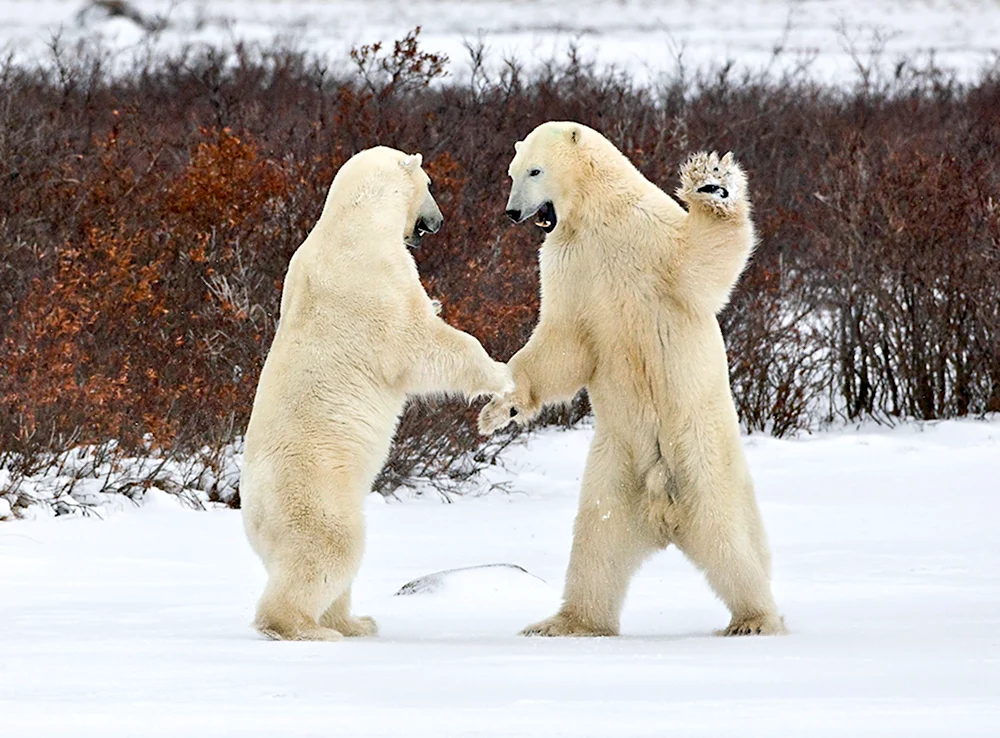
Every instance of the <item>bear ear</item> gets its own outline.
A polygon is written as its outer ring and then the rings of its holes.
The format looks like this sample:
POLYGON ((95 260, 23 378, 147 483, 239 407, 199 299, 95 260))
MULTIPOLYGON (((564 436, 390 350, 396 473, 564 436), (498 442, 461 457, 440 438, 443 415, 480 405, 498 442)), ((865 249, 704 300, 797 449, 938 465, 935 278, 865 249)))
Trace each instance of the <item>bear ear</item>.
POLYGON ((523 145, 523 141, 519 141, 515 142, 514 147, 516 153, 520 151, 523 145))
POLYGON ((572 144, 578 143, 581 137, 582 132, 579 126, 574 125, 569 129, 568 133, 569 139, 572 144))
POLYGON ((725 154, 720 161, 720 165, 724 167, 728 167, 732 165, 734 157, 731 151, 725 154))
POLYGON ((422 165, 422 156, 419 152, 405 157, 400 162, 400 164, 403 169, 409 172, 413 171, 422 165))

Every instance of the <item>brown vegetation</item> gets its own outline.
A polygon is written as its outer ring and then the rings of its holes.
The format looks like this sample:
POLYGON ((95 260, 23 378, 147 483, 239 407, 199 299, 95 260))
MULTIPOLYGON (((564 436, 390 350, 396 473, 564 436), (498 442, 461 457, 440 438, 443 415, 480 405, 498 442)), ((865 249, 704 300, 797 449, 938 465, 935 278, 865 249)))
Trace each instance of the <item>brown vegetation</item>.
MULTIPOLYGON (((420 50, 414 34, 388 49, 375 44, 353 52, 354 74, 332 75, 321 63, 290 52, 189 51, 112 76, 99 54, 55 55, 44 68, 2 67, 0 80, 0 465, 25 470, 71 445, 118 439, 118 453, 188 453, 225 444, 245 427, 259 371, 277 320, 281 282, 288 259, 315 221, 334 171, 354 152, 379 143, 422 153, 447 223, 416 255, 428 291, 442 301, 444 318, 479 337, 492 355, 505 360, 528 338, 538 310, 535 231, 511 226, 502 215, 512 143, 546 119, 577 119, 604 132, 651 180, 672 192, 679 163, 695 149, 734 150, 750 175, 762 243, 721 320, 729 343, 734 395, 745 427, 780 435, 836 418, 939 418, 1000 411, 1000 77, 987 73, 973 86, 960 86, 936 70, 899 67, 891 80, 865 80, 849 91, 819 87, 801 78, 736 77, 725 68, 691 81, 679 75, 654 88, 634 88, 626 78, 596 73, 574 57, 527 76, 510 63, 492 75, 477 66, 470 82, 439 81, 444 59, 420 50)), ((409 409, 401 424, 400 439, 376 487, 386 493, 416 476, 460 484, 491 458, 468 423, 473 411, 457 403, 409 409)), ((570 422, 587 411, 583 400, 547 421, 570 422)))

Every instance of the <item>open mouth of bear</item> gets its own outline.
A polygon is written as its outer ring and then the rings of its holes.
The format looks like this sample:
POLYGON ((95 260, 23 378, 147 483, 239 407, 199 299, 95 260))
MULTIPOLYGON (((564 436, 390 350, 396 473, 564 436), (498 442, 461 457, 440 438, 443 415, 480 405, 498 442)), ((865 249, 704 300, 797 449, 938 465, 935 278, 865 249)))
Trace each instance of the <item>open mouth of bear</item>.
POLYGON ((556 226, 558 221, 554 205, 550 201, 543 204, 539 209, 535 215, 535 225, 547 233, 551 233, 556 226))
POLYGON ((434 232, 427 224, 422 217, 417 220, 417 221, 411 234, 410 234, 403 239, 406 246, 412 249, 417 248, 420 244, 424 235, 434 232))

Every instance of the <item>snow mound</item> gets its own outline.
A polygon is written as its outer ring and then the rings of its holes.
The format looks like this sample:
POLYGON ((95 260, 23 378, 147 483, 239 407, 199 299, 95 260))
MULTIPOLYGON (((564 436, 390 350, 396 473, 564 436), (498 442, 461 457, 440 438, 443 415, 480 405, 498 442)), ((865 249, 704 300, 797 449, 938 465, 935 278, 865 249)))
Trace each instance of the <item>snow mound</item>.
POLYGON ((394 596, 371 600, 371 612, 378 622, 383 640, 403 642, 442 639, 511 639, 527 623, 536 621, 556 610, 559 603, 559 592, 521 566, 503 563, 444 570, 416 578, 401 587, 394 596))
POLYGON ((506 563, 490 564, 452 569, 430 574, 411 581, 401 587, 394 595, 398 596, 436 594, 447 596, 473 596, 477 599, 507 599, 513 596, 522 596, 526 594, 540 594, 549 595, 551 590, 546 582, 519 565, 506 563))

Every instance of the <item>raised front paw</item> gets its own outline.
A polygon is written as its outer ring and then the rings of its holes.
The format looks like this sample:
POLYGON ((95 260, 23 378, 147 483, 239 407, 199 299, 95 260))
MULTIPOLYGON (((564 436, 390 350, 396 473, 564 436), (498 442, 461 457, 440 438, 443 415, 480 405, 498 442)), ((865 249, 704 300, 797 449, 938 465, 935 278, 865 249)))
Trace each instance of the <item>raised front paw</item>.
POLYGON ((614 636, 618 634, 616 629, 587 623, 580 619, 567 613, 561 612, 545 620, 528 626, 521 631, 519 635, 528 636, 557 637, 603 637, 614 636))
POLYGON ((491 435, 508 424, 518 415, 518 411, 509 392, 490 400, 481 411, 478 418, 478 430, 483 435, 491 435))
POLYGON ((680 169, 681 185, 676 194, 692 207, 699 205, 706 207, 719 215, 725 215, 734 211, 738 205, 744 201, 746 190, 746 176, 730 151, 720 158, 716 152, 697 152, 690 157, 680 169))

